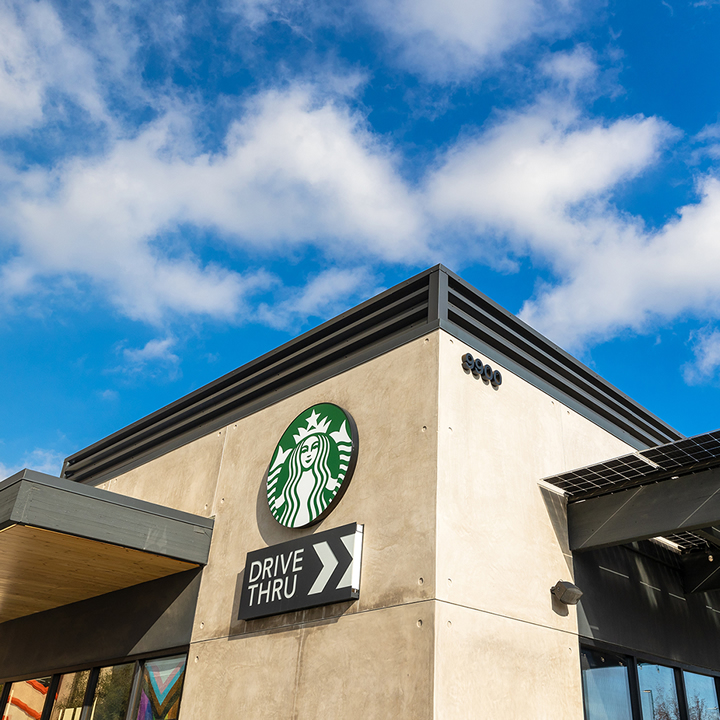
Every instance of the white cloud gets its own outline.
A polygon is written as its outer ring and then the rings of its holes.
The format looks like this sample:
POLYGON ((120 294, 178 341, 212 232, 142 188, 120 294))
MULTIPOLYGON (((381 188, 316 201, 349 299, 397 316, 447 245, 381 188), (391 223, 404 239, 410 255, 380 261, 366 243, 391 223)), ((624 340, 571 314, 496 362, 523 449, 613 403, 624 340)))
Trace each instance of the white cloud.
POLYGON ((720 287, 717 282, 720 265, 720 181, 710 176, 699 181, 700 202, 681 208, 676 219, 670 221, 657 232, 648 232, 639 224, 596 220, 595 224, 605 231, 587 251, 566 267, 560 286, 543 289, 534 301, 526 303, 522 316, 539 329, 567 345, 579 347, 585 342, 605 339, 626 328, 641 332, 682 315, 719 317, 720 313, 720 287))
POLYGON ((720 331, 707 329, 692 334, 694 360, 683 367, 684 380, 691 385, 704 384, 715 379, 720 363, 720 331))
POLYGON ((268 283, 264 273, 244 276, 214 264, 203 264, 187 248, 164 250, 167 235, 184 223, 219 232, 228 243, 269 253, 309 244, 319 246, 328 256, 337 259, 379 258, 392 261, 414 261, 427 255, 416 199, 395 172, 393 154, 364 127, 362 118, 332 100, 318 100, 308 88, 299 87, 283 93, 271 91, 256 97, 243 120, 232 125, 223 154, 196 154, 184 117, 170 113, 134 138, 118 140, 105 156, 73 159, 50 171, 16 172, 0 212, 7 239, 15 247, 16 258, 2 270, 9 279, 4 292, 34 290, 33 279, 75 274, 93 280, 128 317, 159 323, 168 311, 232 319, 242 312, 245 296, 268 283))
POLYGON ((522 255, 528 254, 552 263, 559 272, 565 272, 587 253, 617 219, 605 201, 607 194, 621 182, 640 173, 656 158, 659 148, 670 132, 665 124, 653 118, 628 118, 606 124, 584 120, 574 107, 545 98, 535 106, 511 114, 483 132, 460 141, 448 152, 426 184, 427 202, 439 221, 471 237, 467 251, 477 258, 487 256, 487 247, 478 246, 478 236, 490 245, 522 255))
MULTIPOLYGON (((226 135, 223 150, 211 154, 197 149, 190 120, 197 108, 179 104, 133 135, 119 128, 104 108, 100 79, 112 77, 142 96, 134 59, 139 43, 120 5, 92 2, 94 27, 82 48, 45 1, 21 5, 0 0, 0 22, 7 38, 0 48, 0 132, 15 132, 43 121, 52 92, 66 93, 109 128, 107 149, 100 155, 70 158, 49 169, 18 167, 0 156, 0 243, 5 261, 0 267, 0 298, 31 298, 89 283, 128 317, 160 325, 175 315, 238 320, 248 315, 253 296, 275 282, 267 272, 244 272, 202 258, 181 235, 186 226, 207 233, 219 251, 238 248, 262 262, 310 248, 339 269, 313 275, 305 288, 288 289, 273 307, 261 306, 260 314, 268 323, 287 328, 310 317, 331 314, 352 295, 368 295, 373 288, 371 266, 381 263, 484 262, 507 269, 516 258, 527 256, 550 269, 558 283, 541 287, 523 309, 523 317, 559 342, 576 348, 628 328, 638 331, 685 313, 714 316, 720 313, 720 296, 714 286, 720 263, 716 229, 720 213, 720 185, 711 175, 698 181, 699 202, 682 209, 677 218, 655 233, 613 207, 612 193, 650 167, 674 131, 658 118, 632 117, 609 122, 587 118, 570 99, 575 88, 592 85, 599 73, 592 53, 584 46, 546 56, 540 69, 557 83, 554 93, 466 135, 445 151, 417 185, 402 177, 399 157, 386 140, 371 132, 362 115, 348 107, 357 78, 328 76, 326 83, 289 85, 285 90, 267 90, 250 99, 226 135)), ((442 80, 473 72, 535 34, 552 35, 573 19, 574 2, 452 0, 442 6, 428 0, 372 0, 371 10, 413 66, 442 80)), ((170 336, 124 355, 125 368, 178 368, 170 336)), ((165 46, 184 36, 186 21, 171 2, 148 27, 165 46)), ((710 125, 696 139, 712 157, 720 131, 710 125)), ((150 99, 158 107, 173 105, 162 93, 150 99)), ((252 1, 248 12, 265 12, 263 3, 252 1)))
POLYGON ((3 38, 0 44, 0 134, 22 131, 41 122, 44 116, 43 110, 49 91, 54 89, 70 96, 95 118, 108 120, 97 86, 93 58, 68 36, 56 12, 47 2, 15 3, 10 0, 0 0, 0 32, 3 38))
POLYGON ((366 268, 334 269, 325 271, 309 279, 305 286, 286 291, 284 299, 272 305, 260 304, 255 317, 266 325, 282 329, 291 329, 313 317, 330 317, 337 314, 349 306, 351 298, 356 297, 366 298, 380 291, 371 273, 366 268))
POLYGON ((714 160, 720 160, 720 123, 708 124, 698 133, 693 138, 694 142, 699 146, 692 154, 692 159, 696 162, 700 161, 705 155, 714 160))
POLYGON ((123 348, 122 353, 124 364, 115 370, 131 376, 139 375, 150 376, 164 375, 172 379, 179 375, 180 357, 172 351, 177 342, 176 338, 169 336, 162 339, 158 338, 150 340, 141 348, 123 348))
POLYGON ((440 3, 435 0, 365 0, 365 4, 372 18, 398 48, 401 58, 409 67, 437 80, 443 80, 462 77, 482 69, 499 58, 504 52, 534 36, 552 37, 566 33, 576 18, 576 3, 571 0, 450 0, 440 3))
POLYGON ((592 50, 584 45, 579 45, 571 50, 552 53, 541 62, 541 69, 557 82, 566 84, 570 90, 574 90, 578 87, 584 85, 592 85, 598 76, 599 69, 592 50))
POLYGON ((25 454, 19 464, 12 464, 8 465, 0 462, 0 480, 5 479, 25 468, 48 474, 59 478, 65 455, 56 451, 47 449, 35 448, 34 450, 25 454))
POLYGON ((520 316, 558 343, 577 350, 628 329, 641 333, 680 316, 715 317, 720 316, 720 180, 708 175, 698 181, 699 201, 680 209, 677 216, 655 232, 647 229, 641 219, 618 212, 611 201, 613 191, 648 168, 675 131, 655 118, 628 118, 605 124, 583 120, 566 107, 546 101, 523 112, 512 114, 494 127, 461 142, 449 152, 427 183, 428 205, 445 226, 466 235, 466 254, 475 261, 506 253, 531 257, 537 267, 544 262, 558 282, 539 286, 536 297, 525 303, 520 316))

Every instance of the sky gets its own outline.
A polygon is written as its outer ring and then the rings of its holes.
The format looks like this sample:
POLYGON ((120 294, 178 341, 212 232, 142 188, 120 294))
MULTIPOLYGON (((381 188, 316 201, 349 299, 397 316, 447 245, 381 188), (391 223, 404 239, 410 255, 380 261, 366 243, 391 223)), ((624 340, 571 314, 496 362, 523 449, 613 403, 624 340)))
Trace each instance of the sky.
POLYGON ((691 435, 720 428, 720 4, 717 0, 343 0, 100 1, 0 0, 0 432, 0 478, 26 467, 58 475, 63 458, 429 266, 442 262, 680 431, 691 435))

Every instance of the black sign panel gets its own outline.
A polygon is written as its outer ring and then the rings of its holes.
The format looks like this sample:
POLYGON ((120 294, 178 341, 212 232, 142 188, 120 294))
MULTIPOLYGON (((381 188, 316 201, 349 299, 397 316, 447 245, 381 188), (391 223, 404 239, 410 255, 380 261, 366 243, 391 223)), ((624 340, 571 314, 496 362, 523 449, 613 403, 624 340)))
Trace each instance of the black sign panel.
POLYGON ((294 611, 317 606, 357 599, 359 592, 363 531, 363 526, 353 523, 335 529, 307 536, 248 553, 243 582, 240 605, 239 618, 246 620, 294 611))

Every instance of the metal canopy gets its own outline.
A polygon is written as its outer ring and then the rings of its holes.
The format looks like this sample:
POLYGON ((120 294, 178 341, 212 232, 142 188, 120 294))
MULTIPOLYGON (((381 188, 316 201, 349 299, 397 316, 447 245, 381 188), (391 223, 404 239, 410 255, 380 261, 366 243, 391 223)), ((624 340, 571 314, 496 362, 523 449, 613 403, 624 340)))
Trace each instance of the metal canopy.
POLYGON ((544 479, 548 483, 564 491, 568 499, 568 529, 571 550, 578 551, 631 543, 646 539, 665 539, 681 554, 687 593, 720 588, 720 563, 713 564, 713 553, 720 556, 720 431, 714 431, 623 456, 544 479))
POLYGON ((571 551, 576 551, 629 543, 640 540, 661 537, 668 538, 676 533, 701 532, 714 539, 712 526, 720 524, 720 469, 716 468, 697 473, 669 479, 661 482, 635 487, 573 503, 568 506, 568 526, 571 551))
POLYGON ((201 566, 207 563, 213 525, 211 519, 196 516, 29 470, 24 470, 0 483, 0 622, 68 604, 201 566))
POLYGON ((563 490, 574 500, 583 499, 656 482, 676 476, 692 473, 720 466, 720 430, 711 432, 661 445, 544 479, 547 482, 563 490))

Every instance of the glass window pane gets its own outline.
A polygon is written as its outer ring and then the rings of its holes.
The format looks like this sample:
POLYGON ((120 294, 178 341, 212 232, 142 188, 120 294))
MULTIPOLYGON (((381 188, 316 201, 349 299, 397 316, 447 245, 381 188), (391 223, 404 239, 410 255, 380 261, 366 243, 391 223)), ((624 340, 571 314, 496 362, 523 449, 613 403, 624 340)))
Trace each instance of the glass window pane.
POLYGON ((79 720, 87 687, 90 671, 86 671, 63 674, 60 679, 51 714, 51 720, 79 720))
POLYGON ((668 667, 647 663, 638 662, 638 672, 642 720, 679 720, 679 713, 674 671, 668 667))
POLYGON ((581 661, 584 701, 586 720, 632 720, 628 672, 626 663, 622 658, 609 654, 582 649, 581 654, 581 661))
POLYGON ((688 710, 688 720, 720 720, 720 713, 718 709, 718 700, 714 678, 690 672, 683 672, 688 710))
POLYGON ((12 683, 3 720, 27 720, 31 718, 35 720, 40 720, 52 677, 46 677, 12 683))
POLYGON ((140 692, 135 720, 177 720, 186 662, 185 656, 147 660, 143 666, 140 692))
POLYGON ((99 674, 90 720, 124 720, 128 709, 134 673, 134 663, 125 664, 101 668, 99 674))

